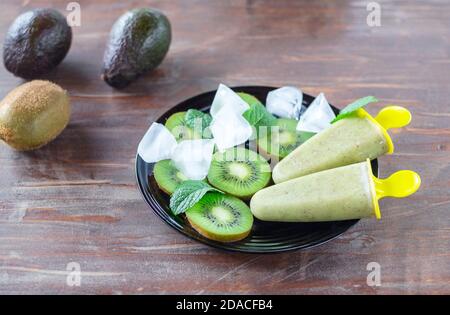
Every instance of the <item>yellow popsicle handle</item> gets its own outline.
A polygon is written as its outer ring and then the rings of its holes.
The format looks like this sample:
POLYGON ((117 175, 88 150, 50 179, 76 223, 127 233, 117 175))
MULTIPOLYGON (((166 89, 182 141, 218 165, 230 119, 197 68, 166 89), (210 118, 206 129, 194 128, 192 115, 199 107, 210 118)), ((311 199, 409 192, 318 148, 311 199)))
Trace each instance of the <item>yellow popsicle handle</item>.
POLYGON ((420 176, 415 172, 408 170, 403 170, 395 173, 385 179, 380 179, 374 176, 373 177, 377 199, 380 199, 386 197, 392 197, 401 198, 406 197, 414 193, 419 189, 421 182, 420 176))
POLYGON ((385 129, 396 128, 400 128, 405 126, 409 124, 411 120, 411 114, 406 108, 399 106, 387 106, 382 109, 374 119, 385 129))

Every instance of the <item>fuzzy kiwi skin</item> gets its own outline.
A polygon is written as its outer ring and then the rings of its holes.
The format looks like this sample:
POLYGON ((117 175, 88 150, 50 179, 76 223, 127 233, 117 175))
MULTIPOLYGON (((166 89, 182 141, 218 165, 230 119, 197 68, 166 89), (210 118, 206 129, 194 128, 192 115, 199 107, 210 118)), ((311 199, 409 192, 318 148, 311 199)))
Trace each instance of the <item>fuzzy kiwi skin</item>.
POLYGON ((70 48, 72 37, 72 31, 66 20, 65 16, 55 9, 47 8, 28 11, 18 16, 11 25, 6 35, 3 48, 3 59, 6 69, 15 75, 23 78, 30 79, 37 78, 49 72, 59 64, 64 59, 70 48))
POLYGON ((66 91, 59 86, 48 81, 35 80, 21 85, 10 91, 0 103, 0 139, 16 150, 22 151, 33 150, 42 147, 56 138, 65 128, 69 122, 71 113, 71 107, 69 97, 66 91))

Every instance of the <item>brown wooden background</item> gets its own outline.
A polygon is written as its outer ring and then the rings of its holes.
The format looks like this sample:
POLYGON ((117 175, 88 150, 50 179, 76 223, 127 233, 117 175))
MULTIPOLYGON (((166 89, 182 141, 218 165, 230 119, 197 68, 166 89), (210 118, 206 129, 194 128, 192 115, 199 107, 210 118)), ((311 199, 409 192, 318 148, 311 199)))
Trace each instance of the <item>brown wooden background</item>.
MULTIPOLYGON (((375 294, 450 293, 450 193, 450 3, 446 1, 379 1, 382 9, 381 27, 369 27, 366 23, 366 1, 260 1, 256 0, 210 1, 102 1, 81 1, 82 15, 81 27, 75 27, 71 50, 62 64, 47 78, 60 84, 71 93, 73 104, 73 116, 69 127, 55 142, 40 150, 29 153, 17 153, 0 144, 0 293, 96 293, 100 294, 171 293, 289 293, 366 293, 375 294), (358 97, 374 94, 384 102, 371 107, 371 113, 388 103, 406 106, 414 113, 410 127, 393 132, 397 153, 380 159, 381 174, 385 176, 401 168, 417 170, 422 176, 423 186, 417 194, 405 200, 382 200, 383 221, 368 220, 361 222, 337 240, 311 250, 273 255, 255 255, 233 254, 212 249, 188 239, 168 227, 147 208, 135 185, 134 160, 137 144, 151 122, 170 107, 184 99, 216 87, 221 81, 229 85, 296 85, 313 96, 323 91, 331 103, 341 107, 358 97), (173 42, 167 58, 157 70, 123 91, 115 91, 100 80, 103 51, 109 30, 115 19, 127 9, 146 5, 162 9, 170 18, 173 28, 173 42), (83 272, 81 287, 66 286, 66 265, 71 261, 80 263, 83 272), (366 286, 367 264, 371 261, 380 262, 382 286, 377 288, 366 286)), ((2 0, 0 14, 0 41, 4 38, 8 26, 19 13, 35 7, 54 7, 64 11, 68 1, 24 1, 2 0)), ((0 96, 22 82, 0 66, 0 96)))

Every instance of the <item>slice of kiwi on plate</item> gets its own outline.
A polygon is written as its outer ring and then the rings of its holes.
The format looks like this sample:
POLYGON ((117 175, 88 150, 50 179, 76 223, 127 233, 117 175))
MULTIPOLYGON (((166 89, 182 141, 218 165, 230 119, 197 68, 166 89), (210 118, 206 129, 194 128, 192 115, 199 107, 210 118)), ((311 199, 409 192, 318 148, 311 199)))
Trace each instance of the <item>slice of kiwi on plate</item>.
POLYGON ((180 183, 188 179, 185 175, 178 170, 173 164, 171 160, 161 160, 154 165, 153 171, 154 177, 159 188, 166 193, 170 195, 172 194, 180 183))
POLYGON ((270 129, 268 128, 266 132, 260 133, 257 143, 260 152, 271 157, 275 157, 281 159, 285 157, 304 142, 314 135, 314 133, 297 131, 296 128, 298 121, 294 119, 280 118, 275 121, 275 126, 278 126, 278 132, 275 132, 276 129, 270 129))
POLYGON ((173 134, 177 141, 197 139, 202 139, 201 134, 193 130, 193 129, 186 125, 185 121, 185 117, 186 113, 185 111, 181 112, 175 113, 168 118, 164 126, 173 134))
POLYGON ((202 235, 210 239, 222 242, 232 242, 241 240, 248 236, 251 230, 253 223, 253 216, 249 208, 244 202, 237 198, 232 196, 216 192, 209 192, 201 200, 186 212, 187 219, 194 229, 202 235))
POLYGON ((216 152, 213 157, 207 178, 211 185, 223 191, 235 196, 246 199, 250 198, 253 194, 266 186, 269 182, 271 178, 271 171, 270 166, 264 158, 255 152, 241 147, 235 147, 222 152, 216 152))

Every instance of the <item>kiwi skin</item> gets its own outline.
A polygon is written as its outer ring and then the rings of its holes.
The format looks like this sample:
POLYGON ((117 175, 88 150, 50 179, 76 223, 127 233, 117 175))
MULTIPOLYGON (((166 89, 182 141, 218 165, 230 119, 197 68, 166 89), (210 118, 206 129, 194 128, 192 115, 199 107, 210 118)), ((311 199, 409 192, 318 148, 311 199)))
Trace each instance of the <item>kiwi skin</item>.
POLYGON ((249 230, 240 234, 232 235, 225 237, 219 237, 213 233, 209 233, 208 231, 204 230, 198 225, 197 225, 188 218, 188 220, 190 224, 198 233, 207 238, 216 241, 227 243, 239 241, 246 238, 249 234, 250 234, 251 230, 249 230))
POLYGON ((56 84, 47 81, 39 80, 35 80, 21 85, 10 91, 0 103, 0 138, 13 148, 20 151, 24 151, 37 149, 47 144, 56 138, 66 127, 69 122, 71 113, 71 107, 69 97, 66 91, 56 84))

